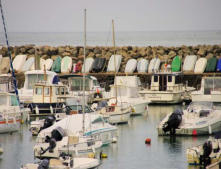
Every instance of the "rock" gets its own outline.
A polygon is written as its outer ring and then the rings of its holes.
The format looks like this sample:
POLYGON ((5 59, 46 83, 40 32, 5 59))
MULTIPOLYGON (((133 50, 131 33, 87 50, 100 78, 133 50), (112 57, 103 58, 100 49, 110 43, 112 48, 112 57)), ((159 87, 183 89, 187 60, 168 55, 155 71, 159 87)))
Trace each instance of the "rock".
POLYGON ((204 56, 206 53, 206 51, 204 47, 202 47, 198 50, 197 55, 204 56))
POLYGON ((208 53, 206 57, 208 59, 212 58, 214 55, 212 53, 208 53))
POLYGON ((175 51, 170 51, 168 55, 169 55, 169 58, 172 58, 176 56, 177 55, 175 51))

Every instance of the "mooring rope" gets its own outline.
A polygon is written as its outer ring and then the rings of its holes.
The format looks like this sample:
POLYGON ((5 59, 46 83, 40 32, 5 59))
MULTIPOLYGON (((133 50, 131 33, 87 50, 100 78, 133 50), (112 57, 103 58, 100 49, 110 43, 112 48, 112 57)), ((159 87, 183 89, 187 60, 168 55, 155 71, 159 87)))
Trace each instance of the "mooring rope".
POLYGON ((5 37, 6 41, 7 49, 8 49, 8 53, 10 60, 10 64, 12 75, 14 86, 17 99, 17 100, 19 104, 19 108, 20 106, 20 101, 18 93, 16 79, 13 66, 12 62, 12 58, 9 46, 9 43, 7 33, 5 21, 3 10, 2 3, 2 1, 0 0, 0 7, 2 19, 4 30, 5 37))

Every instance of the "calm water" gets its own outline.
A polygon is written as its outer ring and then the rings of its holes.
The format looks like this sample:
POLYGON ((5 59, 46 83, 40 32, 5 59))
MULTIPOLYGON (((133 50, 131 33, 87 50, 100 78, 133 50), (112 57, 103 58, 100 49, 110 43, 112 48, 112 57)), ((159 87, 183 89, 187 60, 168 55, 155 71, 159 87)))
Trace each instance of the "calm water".
MULTIPOLYGON (((103 148, 103 152, 108 153, 108 158, 103 160, 103 164, 98 168, 103 169, 175 169, 184 169, 188 168, 186 161, 186 156, 185 152, 186 148, 203 143, 208 137, 200 137, 196 138, 192 137, 178 137, 174 138, 166 137, 158 137, 156 128, 158 124, 165 116, 176 108, 181 106, 149 106, 149 112, 142 116, 131 117, 129 124, 119 126, 119 136, 118 143, 108 146, 103 148), (151 145, 145 145, 144 142, 147 137, 152 139, 151 145)), ((0 159, 0 169, 18 169, 22 164, 34 161, 32 148, 34 144, 34 141, 29 131, 27 126, 23 126, 20 132, 15 133, 11 135, 9 134, 4 134, 0 135, 0 142, 4 149, 4 153, 2 159, 0 159)))
MULTIPOLYGON (((160 45, 165 46, 176 46, 187 45, 210 44, 221 44, 221 31, 151 31, 147 32, 143 31, 144 32, 116 32, 116 45, 119 46, 129 45, 138 46, 156 46, 160 45)), ((27 44, 46 45, 56 46, 61 45, 79 45, 83 46, 83 36, 82 32, 63 33, 52 32, 48 33, 8 33, 9 41, 10 45, 23 45, 27 44)), ((87 32, 87 45, 96 46, 112 46, 112 40, 111 31, 107 32, 87 32)), ((0 33, 0 44, 5 44, 5 40, 3 35, 4 34, 0 33)))

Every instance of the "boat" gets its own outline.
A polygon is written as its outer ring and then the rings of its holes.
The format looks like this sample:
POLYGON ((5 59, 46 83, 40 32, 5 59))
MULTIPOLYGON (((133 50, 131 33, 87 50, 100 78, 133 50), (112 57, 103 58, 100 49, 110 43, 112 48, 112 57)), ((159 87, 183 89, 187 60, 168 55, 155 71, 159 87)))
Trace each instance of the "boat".
POLYGON ((183 67, 183 72, 190 72, 194 71, 195 64, 197 60, 197 56, 195 55, 187 55, 184 60, 183 67))
POLYGON ((120 55, 115 55, 117 54, 113 55, 112 55, 108 63, 107 72, 118 72, 121 64, 122 58, 122 56, 120 55))
POLYGON ((138 73, 143 73, 147 72, 148 68, 148 64, 149 64, 148 60, 141 58, 143 59, 139 59, 137 65, 137 69, 138 73))
POLYGON ((97 72, 102 72, 103 71, 105 66, 106 66, 106 58, 95 58, 95 59, 92 66, 92 72, 99 73, 97 72))
POLYGON ((196 62, 194 70, 194 73, 204 73, 207 63, 207 59, 205 58, 199 58, 196 62))
POLYGON ((87 113, 83 114, 78 114, 70 115, 63 119, 55 123, 50 127, 43 130, 38 134, 37 139, 36 141, 41 142, 43 142, 40 140, 45 140, 46 136, 51 134, 52 130, 53 130, 58 127, 60 127, 65 130, 67 136, 68 135, 75 135, 75 136, 79 135, 79 133, 83 135, 84 136, 89 136, 97 141, 102 141, 102 144, 105 145, 111 144, 113 140, 117 138, 117 127, 111 125, 105 121, 102 115, 91 113, 87 113), (84 122, 85 124, 82 123, 83 119, 84 117, 84 122), (83 127, 84 125, 84 133, 83 131, 83 127))
POLYGON ((175 56, 173 59, 171 67, 172 72, 180 72, 181 70, 181 64, 182 62, 179 56, 175 56))
POLYGON ((217 63, 217 67, 216 68, 217 72, 221 72, 221 58, 220 58, 217 63))
POLYGON ((51 68, 53 64, 53 60, 49 58, 50 59, 46 59, 45 62, 45 67, 47 71, 48 69, 48 72, 51 68))
POLYGON ((44 81, 44 76, 46 76, 46 83, 49 84, 57 84, 59 80, 57 74, 54 72, 50 71, 34 70, 30 70, 32 71, 27 71, 23 74, 25 74, 25 79, 24 84, 22 88, 18 90, 21 102, 26 104, 32 103, 33 94, 33 90, 34 84, 40 82, 44 81), (47 75, 44 75, 45 74, 47 75))
POLYGON ((57 169, 97 169, 100 164, 99 160, 98 159, 90 158, 80 158, 75 157, 75 158, 68 156, 62 155, 60 158, 44 159, 41 161, 37 163, 29 163, 21 167, 20 169, 57 169))
POLYGON ((158 58, 155 58, 151 59, 148 69, 148 73, 152 73, 160 71, 159 70, 160 63, 160 59, 158 58))
POLYGON ((62 59, 59 55, 54 61, 51 68, 51 71, 58 73, 62 72, 61 71, 61 61, 62 59))
POLYGON ((115 94, 117 89, 117 98, 119 102, 127 103, 130 105, 131 109, 131 115, 140 115, 147 111, 149 101, 148 101, 140 96, 139 95, 139 84, 140 82, 139 77, 135 76, 116 76, 115 79, 115 85, 111 85, 111 96, 109 97, 116 97, 115 94))
POLYGON ((139 93, 147 100, 154 104, 155 103, 161 103, 159 104, 166 103, 179 103, 183 101, 183 96, 185 91, 184 86, 182 82, 182 73, 180 72, 157 72, 159 73, 154 73, 151 78, 151 84, 149 89, 140 90, 139 93))
POLYGON ((44 71, 46 69, 45 65, 46 65, 45 61, 46 63, 46 60, 42 58, 40 58, 40 70, 44 71))
POLYGON ((66 57, 62 58, 61 63, 61 73, 67 73, 71 72, 72 64, 72 58, 68 56, 64 56, 66 57))
POLYGON ((211 58, 210 57, 207 61, 207 63, 206 67, 205 72, 215 72, 216 71, 217 59, 215 56, 211 58))
POLYGON ((7 92, 11 93, 15 92, 15 88, 13 83, 13 79, 11 75, 12 74, 0 74, 0 92, 7 92))
POLYGON ((10 66, 9 67, 10 63, 10 58, 8 57, 4 57, 1 59, 0 68, 0 73, 3 74, 7 74, 9 72, 10 66))
POLYGON ((22 72, 25 72, 31 70, 35 63, 33 62, 35 62, 35 58, 33 57, 31 57, 27 59, 22 68, 22 72))
POLYGON ((207 101, 221 103, 221 77, 202 77, 201 83, 201 87, 200 90, 195 91, 191 92, 191 97, 193 102, 198 101, 207 101))
POLYGON ((85 73, 88 73, 92 70, 92 66, 93 66, 94 59, 90 57, 88 57, 87 59, 86 57, 85 63, 83 64, 81 72, 83 72, 84 74, 84 66, 85 64, 85 73))
POLYGON ((21 72, 24 64, 26 60, 27 56, 28 55, 17 55, 14 59, 12 65, 13 63, 13 67, 16 72, 21 72))
POLYGON ((187 109, 183 110, 178 109, 171 113, 166 116, 160 123, 158 127, 158 135, 185 135, 190 136, 209 135, 213 134, 216 132, 220 131, 221 127, 221 110, 215 107, 214 106, 211 102, 192 102, 188 107, 187 109))
POLYGON ((135 59, 129 59, 126 65, 125 69, 125 73, 133 73, 135 70, 137 66, 137 60, 135 59))
MULTIPOLYGON (((78 75, 70 74, 68 75, 61 75, 60 77, 62 82, 68 86, 70 95, 72 95, 79 98, 81 104, 82 104, 83 98, 83 75, 78 75)), ((92 103, 94 99, 98 97, 100 98, 104 97, 102 95, 102 93, 104 90, 105 89, 100 87, 99 82, 98 82, 96 77, 87 75, 86 77, 85 75, 85 102, 88 103, 92 103)))

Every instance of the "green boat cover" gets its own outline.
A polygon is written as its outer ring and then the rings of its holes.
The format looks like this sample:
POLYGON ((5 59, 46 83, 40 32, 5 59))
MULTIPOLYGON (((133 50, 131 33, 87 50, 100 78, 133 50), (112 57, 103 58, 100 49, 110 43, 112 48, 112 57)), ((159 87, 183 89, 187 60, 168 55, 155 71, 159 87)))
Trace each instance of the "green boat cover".
POLYGON ((217 58, 215 57, 211 57, 213 58, 208 59, 206 67, 205 72, 215 72, 216 70, 217 58))
POLYGON ((62 58, 59 56, 58 56, 53 63, 51 70, 57 73, 60 73, 61 71, 61 62, 62 58))
POLYGON ((181 67, 181 60, 179 56, 175 56, 177 57, 173 57, 175 58, 173 59, 171 67, 172 67, 172 72, 179 72, 181 67))

